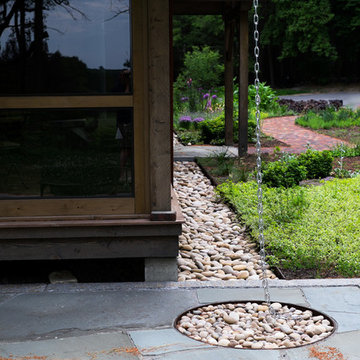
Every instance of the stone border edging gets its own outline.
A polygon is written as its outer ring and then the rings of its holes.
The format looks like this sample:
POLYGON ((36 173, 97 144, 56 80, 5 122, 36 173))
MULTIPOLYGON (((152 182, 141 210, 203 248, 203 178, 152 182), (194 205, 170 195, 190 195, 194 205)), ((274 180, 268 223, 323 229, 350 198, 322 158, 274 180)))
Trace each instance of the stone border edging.
MULTIPOLYGON (((135 282, 113 283, 91 283, 63 284, 49 285, 45 284, 23 285, 0 285, 0 294, 10 294, 51 293, 91 292, 104 291, 144 290, 167 290, 186 289, 190 290, 207 288, 222 289, 234 289, 261 288, 261 280, 242 281, 240 280, 223 281, 194 282, 190 281, 180 282, 135 282)), ((356 286, 360 288, 360 278, 342 279, 309 279, 287 280, 269 280, 269 288, 288 288, 311 287, 347 287, 356 286)))

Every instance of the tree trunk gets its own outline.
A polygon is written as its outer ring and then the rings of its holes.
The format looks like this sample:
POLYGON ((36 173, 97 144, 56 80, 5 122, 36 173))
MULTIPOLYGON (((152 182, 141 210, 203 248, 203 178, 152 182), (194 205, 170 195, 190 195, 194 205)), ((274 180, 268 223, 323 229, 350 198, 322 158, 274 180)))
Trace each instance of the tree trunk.
POLYGON ((239 78, 239 114, 238 155, 242 156, 246 154, 248 149, 248 46, 249 42, 248 35, 248 11, 240 11, 239 40, 240 47, 239 49, 240 55, 239 78))
POLYGON ((224 19, 225 21, 225 52, 224 56, 225 64, 225 72, 224 76, 225 84, 225 145, 229 146, 233 146, 233 140, 234 136, 233 131, 233 50, 234 30, 235 26, 234 19, 231 18, 231 15, 226 15, 224 19))
POLYGON ((43 8, 43 4, 44 0, 36 0, 35 5, 34 28, 34 40, 33 44, 34 66, 35 72, 34 70, 35 80, 34 86, 37 92, 44 92, 44 84, 45 78, 44 74, 45 66, 45 60, 44 55, 46 55, 44 50, 44 29, 43 8))

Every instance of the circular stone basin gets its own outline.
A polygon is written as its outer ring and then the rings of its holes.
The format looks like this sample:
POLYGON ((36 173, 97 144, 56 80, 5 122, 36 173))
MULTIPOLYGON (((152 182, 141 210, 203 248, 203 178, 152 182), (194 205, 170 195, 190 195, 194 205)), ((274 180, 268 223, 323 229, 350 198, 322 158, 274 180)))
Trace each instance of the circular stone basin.
POLYGON ((272 302, 271 307, 276 316, 271 315, 269 307, 265 303, 257 301, 249 301, 247 302, 233 302, 207 305, 189 310, 181 315, 176 319, 175 326, 179 332, 191 338, 208 344, 243 349, 279 349, 296 347, 311 344, 330 336, 336 330, 336 321, 324 314, 312 309, 302 307, 297 305, 272 302))

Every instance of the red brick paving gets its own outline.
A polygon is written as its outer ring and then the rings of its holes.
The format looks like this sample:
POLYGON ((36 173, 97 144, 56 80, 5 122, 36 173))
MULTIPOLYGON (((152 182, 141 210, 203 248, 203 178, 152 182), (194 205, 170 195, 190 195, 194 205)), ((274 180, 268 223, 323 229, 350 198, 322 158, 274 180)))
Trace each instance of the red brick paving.
MULTIPOLYGON (((320 134, 297 125, 295 123, 296 116, 289 116, 285 117, 281 117, 265 119, 263 120, 262 131, 264 133, 291 146, 287 147, 280 147, 281 151, 293 153, 300 153, 306 151, 307 145, 316 150, 328 150, 340 144, 341 142, 347 145, 351 145, 350 143, 337 139, 331 137, 326 135, 320 134)), ((263 148, 262 152, 273 152, 273 148, 263 148)), ((256 149, 250 149, 252 154, 256 149)))

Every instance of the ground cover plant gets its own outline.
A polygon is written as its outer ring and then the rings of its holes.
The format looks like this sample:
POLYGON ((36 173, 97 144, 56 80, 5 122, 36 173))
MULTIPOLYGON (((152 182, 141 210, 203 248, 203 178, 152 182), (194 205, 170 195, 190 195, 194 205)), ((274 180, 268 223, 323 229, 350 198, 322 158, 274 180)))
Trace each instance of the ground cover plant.
MULTIPOLYGON (((280 267, 280 269, 303 272, 310 271, 313 276, 323 277, 332 276, 346 276, 351 277, 360 275, 360 200, 360 176, 352 179, 335 179, 325 182, 320 186, 280 188, 272 188, 265 185, 263 189, 264 201, 264 215, 266 247, 269 254, 268 259, 269 263, 280 267)), ((256 239, 258 234, 257 199, 257 185, 255 181, 234 183, 230 181, 221 184, 217 189, 222 198, 235 208, 240 218, 248 227, 252 236, 256 239)))
POLYGON ((353 126, 360 126, 360 109, 356 111, 349 108, 342 108, 335 112, 334 109, 328 109, 324 111, 318 112, 309 111, 304 115, 296 119, 296 124, 316 130, 321 128, 323 129, 327 129, 335 127, 338 128, 347 128, 353 126))
POLYGON ((316 112, 311 111, 304 115, 296 119, 296 124, 309 128, 323 134, 344 140, 353 144, 357 144, 360 143, 360 109, 356 110, 353 110, 349 108, 340 108, 337 112, 333 109, 328 109, 324 111, 316 112))

